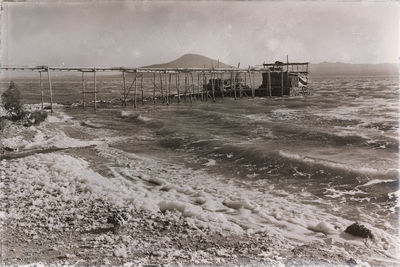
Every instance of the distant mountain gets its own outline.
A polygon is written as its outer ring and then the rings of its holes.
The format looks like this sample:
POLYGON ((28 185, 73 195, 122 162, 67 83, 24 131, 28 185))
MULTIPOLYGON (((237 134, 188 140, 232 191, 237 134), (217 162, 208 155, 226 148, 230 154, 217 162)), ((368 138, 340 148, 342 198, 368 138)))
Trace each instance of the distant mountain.
POLYGON ((309 69, 311 75, 316 76, 335 76, 333 75, 342 76, 342 75, 347 76, 380 75, 399 75, 399 70, 397 64, 384 63, 380 64, 353 64, 337 62, 335 63, 323 62, 318 64, 310 64, 309 69))
POLYGON ((204 56, 195 54, 185 54, 179 58, 170 62, 161 64, 155 64, 148 66, 143 66, 146 68, 202 68, 204 67, 209 68, 213 66, 214 67, 222 67, 227 68, 231 68, 232 66, 226 64, 221 62, 218 63, 218 61, 204 56))

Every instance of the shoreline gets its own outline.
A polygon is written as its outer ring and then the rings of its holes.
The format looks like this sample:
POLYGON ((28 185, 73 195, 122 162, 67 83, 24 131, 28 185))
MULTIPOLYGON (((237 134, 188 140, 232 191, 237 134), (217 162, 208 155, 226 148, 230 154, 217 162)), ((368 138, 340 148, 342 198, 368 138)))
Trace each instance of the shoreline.
MULTIPOLYGON (((189 219, 178 212, 170 211, 152 213, 144 210, 137 210, 130 204, 116 202, 108 195, 103 195, 99 189, 94 190, 89 187, 85 188, 83 184, 75 185, 73 189, 67 189, 62 178, 56 182, 46 181, 22 181, 27 178, 4 178, 4 196, 1 201, 7 204, 1 208, 8 211, 2 234, 2 259, 4 264, 29 264, 41 262, 48 264, 58 264, 121 265, 129 262, 134 265, 143 264, 245 264, 280 265, 282 261, 295 263, 300 261, 306 264, 344 264, 353 262, 352 257, 333 255, 328 258, 329 252, 322 244, 293 247, 293 252, 283 243, 277 242, 276 236, 265 233, 248 235, 214 231, 206 228, 200 228, 189 219), (120 226, 111 220, 114 215, 129 218, 120 226), (296 254, 301 252, 304 257, 298 258, 296 254), (64 190, 68 191, 68 196, 62 194, 64 190), (287 258, 281 257, 284 250, 287 258)), ((60 151, 40 156, 31 156, 21 159, 12 160, 11 166, 6 166, 8 171, 32 176, 23 171, 18 173, 21 166, 28 172, 43 170, 46 166, 40 166, 41 162, 49 162, 60 151)), ((53 168, 47 168, 51 172, 53 168)))

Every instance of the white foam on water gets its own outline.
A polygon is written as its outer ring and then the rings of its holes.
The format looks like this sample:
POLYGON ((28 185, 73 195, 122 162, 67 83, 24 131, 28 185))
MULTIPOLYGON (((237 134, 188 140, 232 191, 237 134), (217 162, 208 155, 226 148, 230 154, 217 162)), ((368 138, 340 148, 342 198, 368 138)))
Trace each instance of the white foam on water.
POLYGON ((209 161, 202 165, 207 166, 215 166, 217 164, 215 160, 213 159, 209 159, 207 160, 209 161))
POLYGON ((344 127, 338 126, 334 126, 336 127, 332 127, 336 130, 334 133, 335 135, 344 137, 351 136, 358 136, 364 139, 368 140, 371 138, 366 135, 366 134, 359 131, 359 127, 355 126, 348 126, 344 127))
POLYGON ((376 169, 371 167, 361 166, 354 166, 347 164, 339 162, 317 158, 305 156, 287 151, 279 150, 279 155, 286 158, 293 159, 306 163, 313 164, 318 164, 327 167, 337 169, 350 171, 364 174, 377 175, 387 175, 392 173, 396 171, 395 169, 390 169, 385 171, 376 169))
POLYGON ((145 122, 152 121, 152 119, 144 116, 140 114, 137 118, 138 118, 138 120, 145 122))
POLYGON ((43 129, 37 129, 34 139, 30 142, 28 144, 24 145, 24 149, 43 148, 54 147, 61 148, 80 147, 94 145, 101 143, 98 141, 81 140, 69 137, 62 131, 56 131, 49 129, 41 128, 43 129))
POLYGON ((364 184, 359 186, 360 187, 365 187, 376 184, 385 183, 395 182, 396 180, 389 179, 383 180, 375 179, 373 179, 364 184))
POLYGON ((260 113, 258 114, 254 114, 244 115, 245 118, 255 121, 271 121, 270 115, 269 117, 268 115, 264 113, 260 113))
POLYGON ((121 113, 121 117, 125 118, 129 117, 132 118, 137 118, 139 116, 141 116, 139 115, 141 114, 136 111, 130 111, 122 110, 121 113))
POLYGON ((334 189, 335 188, 327 188, 325 191, 327 197, 335 198, 339 198, 345 195, 350 195, 352 196, 361 194, 365 195, 368 194, 364 192, 357 189, 353 190, 346 190, 346 191, 334 189))

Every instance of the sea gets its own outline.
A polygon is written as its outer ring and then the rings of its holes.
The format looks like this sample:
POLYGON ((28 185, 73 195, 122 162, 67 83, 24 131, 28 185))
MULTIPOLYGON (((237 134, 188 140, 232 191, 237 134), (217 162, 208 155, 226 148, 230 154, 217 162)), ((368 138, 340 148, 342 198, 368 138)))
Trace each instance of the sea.
MULTIPOLYGON (((309 84, 311 95, 291 97, 267 97, 217 98, 215 102, 210 100, 182 98, 179 104, 174 98, 169 105, 163 104, 159 98, 155 104, 148 98, 143 105, 140 100, 136 109, 130 101, 125 108, 121 106, 122 80, 117 77, 99 78, 98 93, 98 110, 94 111, 91 93, 86 95, 87 108, 83 109, 76 103, 82 100, 80 77, 54 78, 54 102, 65 105, 63 111, 81 126, 90 128, 92 134, 114 140, 110 145, 114 151, 151 158, 196 173, 192 176, 181 175, 177 169, 174 177, 158 177, 191 188, 186 192, 175 192, 165 198, 169 200, 203 204, 203 210, 226 218, 248 234, 264 231, 274 232, 298 244, 320 240, 341 250, 363 251, 371 256, 365 262, 394 264, 399 262, 399 135, 399 80, 398 76, 320 77, 311 77, 309 84), (372 230, 374 241, 354 238, 344 232, 345 228, 356 221, 372 230), (223 204, 227 209, 216 208, 217 204, 208 206, 194 199, 194 192, 201 190, 200 196, 223 204)), ((16 80, 16 84, 20 87, 25 104, 40 103, 40 91, 37 78, 16 80)), ((151 96, 152 80, 145 77, 144 82, 147 95, 151 96)), ((7 82, 3 80, 2 91, 6 88, 7 82)), ((45 102, 48 102, 48 91, 45 91, 45 102)), ((87 88, 93 86, 88 81, 87 88)))

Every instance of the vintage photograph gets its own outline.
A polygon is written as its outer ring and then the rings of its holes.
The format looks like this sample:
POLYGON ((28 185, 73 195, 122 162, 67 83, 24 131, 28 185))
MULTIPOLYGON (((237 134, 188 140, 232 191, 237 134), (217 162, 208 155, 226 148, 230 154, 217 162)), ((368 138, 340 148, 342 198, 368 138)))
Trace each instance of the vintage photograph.
POLYGON ((399 101, 400 5, 397 1, 125 1, 112 0, 98 1, 2 0, 0 7, 0 266, 400 266, 399 213, 399 101))

